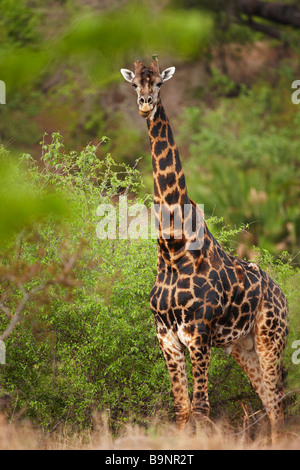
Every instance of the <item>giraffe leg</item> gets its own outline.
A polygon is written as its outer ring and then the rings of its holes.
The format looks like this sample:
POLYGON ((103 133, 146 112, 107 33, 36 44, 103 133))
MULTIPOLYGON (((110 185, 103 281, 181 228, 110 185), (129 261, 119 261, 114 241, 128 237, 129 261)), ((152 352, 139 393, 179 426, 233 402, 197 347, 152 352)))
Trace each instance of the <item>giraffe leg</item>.
POLYGON ((208 336, 204 335, 206 342, 202 336, 197 337, 199 338, 189 346, 190 355, 193 373, 193 390, 192 409, 192 413, 196 423, 197 430, 199 430, 203 424, 206 425, 208 421, 209 411, 208 388, 208 374, 211 351, 211 347, 207 340, 208 336))
POLYGON ((284 392, 281 386, 281 356, 286 344, 287 329, 286 313, 286 309, 279 309, 276 305, 268 309, 266 305, 261 310, 258 315, 256 323, 254 336, 256 349, 258 355, 267 392, 267 402, 265 406, 271 423, 272 440, 275 440, 280 426, 283 422, 283 406, 282 399, 284 392))
POLYGON ((273 364, 266 361, 264 352, 258 348, 258 353, 254 347, 251 351, 245 350, 240 344, 236 344, 232 351, 233 356, 248 376, 253 387, 261 400, 263 405, 267 412, 271 423, 272 440, 275 441, 277 433, 277 428, 283 417, 281 402, 277 403, 282 396, 283 392, 279 389, 278 385, 280 370, 277 359, 273 364), (277 368, 275 365, 277 361, 277 368))
POLYGON ((239 365, 244 371, 248 377, 255 391, 258 395, 261 400, 264 407, 266 407, 268 402, 267 397, 267 392, 261 367, 259 358, 256 352, 254 347, 250 350, 245 349, 239 342, 233 347, 231 354, 236 360, 239 365))
POLYGON ((185 353, 186 349, 175 334, 171 330, 164 334, 158 333, 157 335, 162 352, 164 356, 171 380, 173 397, 174 397, 174 407, 177 425, 179 429, 183 429, 188 420, 189 420, 191 408, 190 400, 188 392, 188 386, 186 366, 186 358, 185 353))
POLYGON ((283 408, 282 404, 283 390, 279 387, 280 373, 281 369, 280 364, 280 357, 274 354, 273 358, 267 349, 258 347, 258 352, 266 389, 266 401, 265 408, 268 414, 271 426, 271 431, 272 441, 275 441, 278 434, 279 427, 283 422, 283 408))

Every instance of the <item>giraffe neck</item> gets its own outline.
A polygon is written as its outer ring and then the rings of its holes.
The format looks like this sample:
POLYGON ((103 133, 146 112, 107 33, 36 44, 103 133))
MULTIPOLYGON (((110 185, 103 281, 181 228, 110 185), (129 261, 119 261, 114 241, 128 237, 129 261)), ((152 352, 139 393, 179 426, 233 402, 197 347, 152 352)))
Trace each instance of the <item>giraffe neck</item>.
POLYGON ((148 131, 150 139, 152 161, 153 169, 154 191, 154 204, 164 204, 168 206, 175 204, 179 204, 182 206, 189 203, 184 175, 181 164, 177 147, 174 141, 171 127, 160 100, 157 105, 157 109, 153 119, 147 119, 148 131))
POLYGON ((154 202, 156 221, 158 232, 158 242, 161 251, 167 259, 171 261, 179 253, 183 253, 186 249, 187 243, 186 232, 184 232, 186 217, 194 221, 196 211, 195 207, 188 197, 184 174, 182 168, 177 147, 174 141, 171 127, 160 100, 153 118, 147 119, 148 131, 150 139, 153 169, 154 191, 154 202))

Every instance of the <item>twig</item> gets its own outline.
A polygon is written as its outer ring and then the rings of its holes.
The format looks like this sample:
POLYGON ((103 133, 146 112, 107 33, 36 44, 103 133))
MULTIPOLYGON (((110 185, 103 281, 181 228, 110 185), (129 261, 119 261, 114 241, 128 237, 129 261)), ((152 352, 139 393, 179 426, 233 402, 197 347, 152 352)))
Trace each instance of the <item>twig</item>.
POLYGON ((4 305, 2 301, 0 301, 0 308, 9 318, 13 318, 12 317, 10 310, 4 305))
POLYGON ((273 409, 275 405, 279 403, 286 397, 291 394, 296 393, 300 393, 300 389, 299 389, 288 392, 284 395, 278 400, 260 417, 253 423, 246 427, 241 431, 233 434, 235 436, 243 434, 244 432, 250 428, 255 425, 266 416, 267 416, 269 412, 273 409))
POLYGON ((33 288, 28 292, 26 292, 22 284, 18 283, 18 286, 21 291, 23 296, 17 307, 15 315, 11 314, 1 301, 0 304, 0 308, 11 318, 11 322, 4 332, 0 335, 0 340, 3 341, 10 335, 12 331, 15 327, 18 322, 20 321, 22 312, 26 304, 31 298, 44 289, 55 282, 54 280, 51 280, 39 286, 33 288), (8 313, 9 312, 9 316, 8 313))
POLYGON ((59 425, 60 424, 64 421, 63 420, 59 420, 48 432, 46 436, 47 439, 59 425))

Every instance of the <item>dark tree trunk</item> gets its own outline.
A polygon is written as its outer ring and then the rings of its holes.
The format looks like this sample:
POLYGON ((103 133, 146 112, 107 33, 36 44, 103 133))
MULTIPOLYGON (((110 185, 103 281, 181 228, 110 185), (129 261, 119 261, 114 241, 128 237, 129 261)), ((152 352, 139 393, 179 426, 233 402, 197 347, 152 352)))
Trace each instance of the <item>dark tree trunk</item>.
POLYGON ((279 24, 292 26, 296 28, 300 28, 300 9, 294 5, 281 4, 275 3, 268 3, 263 1, 255 0, 235 0, 238 11, 241 13, 247 14, 249 16, 255 16, 266 19, 279 24))

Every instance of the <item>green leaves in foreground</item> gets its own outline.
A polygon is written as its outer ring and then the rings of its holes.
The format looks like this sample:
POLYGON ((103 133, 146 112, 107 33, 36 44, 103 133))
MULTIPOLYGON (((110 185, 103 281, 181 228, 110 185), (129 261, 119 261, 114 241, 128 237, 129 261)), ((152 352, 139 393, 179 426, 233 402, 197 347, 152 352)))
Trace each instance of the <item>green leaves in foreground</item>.
MULTIPOLYGON (((212 24, 211 17, 196 10, 173 9, 173 8, 154 10, 143 5, 139 2, 129 2, 126 6, 109 11, 86 13, 77 18, 73 18, 73 24, 69 22, 61 38, 54 41, 48 39, 41 43, 23 47, 22 50, 6 46, 0 53, 1 69, 1 79, 5 81, 9 93, 19 92, 24 94, 37 84, 54 67, 56 69, 63 64, 70 63, 87 73, 97 85, 108 83, 113 79, 121 80, 119 70, 126 60, 133 62, 136 58, 144 56, 150 60, 153 53, 158 53, 160 58, 172 55, 176 57, 191 60, 201 55, 209 41, 212 24)), ((32 15, 37 14, 32 10, 32 15)))
MULTIPOLYGON (((52 206, 44 189, 54 187, 57 194, 64 194, 73 215, 58 227, 50 222, 38 225, 36 234, 26 233, 15 240, 5 240, 0 262, 0 333, 6 332, 13 319, 15 327, 5 341, 7 355, 5 367, 0 368, 0 385, 13 403, 7 413, 10 418, 21 415, 50 431, 59 425, 80 429, 93 426, 93 414, 105 412, 109 418, 109 426, 116 432, 129 420, 147 425, 153 417, 165 419, 173 417, 173 403, 169 375, 157 341, 154 324, 149 305, 149 295, 156 276, 157 241, 150 239, 98 239, 95 232, 98 219, 95 214, 98 203, 112 201, 117 208, 119 194, 130 195, 133 204, 143 183, 136 168, 118 164, 107 154, 102 160, 96 156, 101 153, 99 148, 90 145, 80 151, 65 151, 61 134, 54 133, 42 142, 42 156, 38 165, 27 155, 27 171, 2 163, 0 201, 6 200, 1 218, 6 220, 6 230, 13 234, 25 226, 35 228, 40 216, 52 215, 58 218, 61 207, 56 199, 52 206)), ((236 362, 219 350, 214 350, 211 357, 209 387, 211 414, 214 419, 224 415, 237 428, 242 424, 244 406, 252 413, 262 408, 249 382, 236 362)), ((292 362, 293 344, 299 337, 299 271, 292 266, 292 260, 284 258, 276 262, 266 249, 260 254, 259 263, 285 291, 290 305, 291 319, 291 331, 284 361, 289 373, 288 391, 297 388, 299 383, 299 366, 292 362)), ((238 229, 225 228, 220 237, 222 243, 227 242, 238 229)), ((293 397, 293 407, 290 412, 295 416, 299 409, 299 402, 293 397)), ((192 394, 191 364, 188 359, 189 385, 192 394)), ((2 158, 7 161, 8 155, 2 148, 2 158)), ((216 224, 217 220, 212 218, 210 225, 216 224)))
POLYGON ((46 190, 38 190, 27 178, 27 176, 20 166, 10 159, 9 154, 4 148, 0 146, 0 241, 4 241, 17 234, 25 229, 33 229, 34 225, 43 221, 50 216, 55 219, 59 220, 67 216, 68 212, 67 206, 60 195, 46 190))

